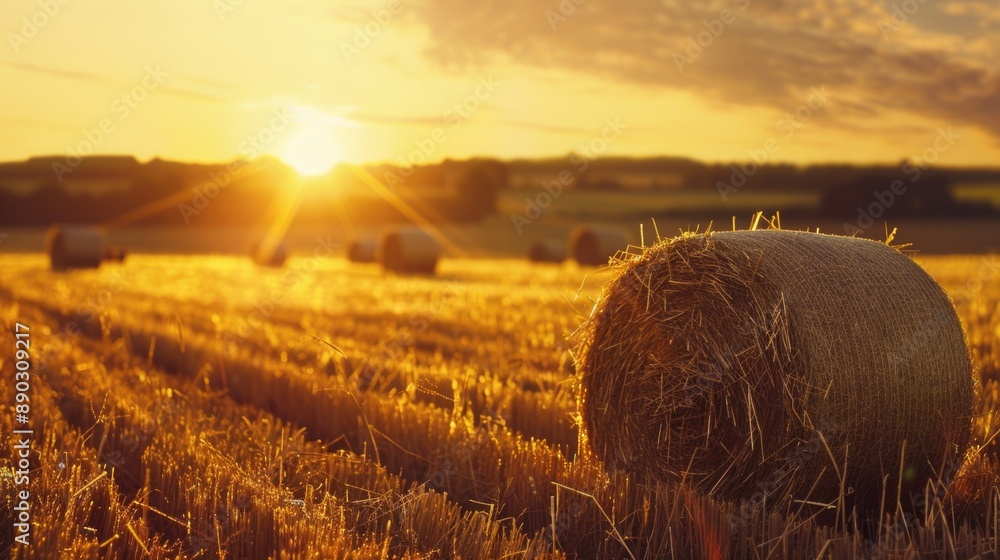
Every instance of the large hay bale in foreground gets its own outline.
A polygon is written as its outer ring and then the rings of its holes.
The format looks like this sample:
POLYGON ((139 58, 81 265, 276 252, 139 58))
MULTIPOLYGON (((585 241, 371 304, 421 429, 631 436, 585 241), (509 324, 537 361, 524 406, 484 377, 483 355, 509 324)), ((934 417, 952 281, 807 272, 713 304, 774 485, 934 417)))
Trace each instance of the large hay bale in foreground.
POLYGON ((552 239, 545 239, 534 243, 529 247, 528 257, 531 262, 544 263, 562 263, 566 258, 567 254, 566 249, 566 245, 558 240, 552 239))
POLYGON ((843 475, 845 506, 877 513, 885 484, 886 513, 895 512, 899 482, 903 506, 909 509, 934 473, 954 473, 966 448, 971 426, 973 383, 970 360, 961 325, 945 292, 911 258, 875 241, 813 233, 766 230, 689 235, 665 241, 616 266, 616 277, 610 281, 578 339, 582 418, 591 446, 607 466, 664 481, 684 481, 709 494, 759 504, 836 504, 843 475))
POLYGON ((413 226, 405 226, 388 229, 384 231, 379 241, 377 252, 377 259, 385 270, 400 273, 423 274, 433 274, 439 257, 440 249, 438 242, 424 230, 413 226))
POLYGON ((73 268, 99 268, 104 252, 104 237, 102 232, 93 226, 75 225, 54 225, 46 232, 46 251, 50 257, 51 269, 56 270, 65 270, 73 268))
POLYGON ((378 246, 378 240, 373 237, 359 237, 352 240, 349 244, 347 250, 347 258, 349 262, 362 263, 371 263, 376 262, 376 257, 378 246))
POLYGON ((625 235, 618 230, 600 227, 586 226, 581 226, 574 229, 570 234, 568 246, 568 253, 580 264, 586 266, 598 266, 607 265, 610 258, 615 256, 620 251, 625 251, 628 247, 628 241, 625 235))

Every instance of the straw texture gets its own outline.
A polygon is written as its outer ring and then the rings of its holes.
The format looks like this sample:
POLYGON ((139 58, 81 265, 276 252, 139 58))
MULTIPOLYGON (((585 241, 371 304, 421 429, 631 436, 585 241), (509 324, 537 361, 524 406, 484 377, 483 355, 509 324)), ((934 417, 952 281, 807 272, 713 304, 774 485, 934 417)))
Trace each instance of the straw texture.
POLYGON ((887 512, 920 492, 932 474, 953 472, 966 447, 970 431, 973 394, 971 363, 961 326, 945 292, 910 258, 883 244, 866 240, 804 232, 766 230, 687 235, 660 243, 615 266, 616 272, 586 324, 577 334, 582 418, 591 446, 607 467, 626 470, 644 477, 691 484, 705 492, 726 498, 772 504, 782 500, 847 506, 876 512, 881 504, 884 483, 887 512))

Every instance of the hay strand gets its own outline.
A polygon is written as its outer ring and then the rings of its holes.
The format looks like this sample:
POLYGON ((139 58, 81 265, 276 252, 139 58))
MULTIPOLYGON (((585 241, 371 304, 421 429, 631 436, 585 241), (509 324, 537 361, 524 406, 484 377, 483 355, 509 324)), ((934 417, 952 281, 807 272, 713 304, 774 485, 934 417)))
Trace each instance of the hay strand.
POLYGON ((974 389, 970 359, 960 323, 945 292, 910 258, 883 244, 862 239, 803 232, 760 230, 687 235, 662 242, 615 266, 615 273, 585 326, 577 333, 582 419, 592 448, 608 467, 659 480, 689 483, 709 494, 770 506, 787 499, 789 506, 833 504, 878 514, 884 494, 894 499, 899 486, 906 508, 936 473, 955 471, 968 442, 974 389))

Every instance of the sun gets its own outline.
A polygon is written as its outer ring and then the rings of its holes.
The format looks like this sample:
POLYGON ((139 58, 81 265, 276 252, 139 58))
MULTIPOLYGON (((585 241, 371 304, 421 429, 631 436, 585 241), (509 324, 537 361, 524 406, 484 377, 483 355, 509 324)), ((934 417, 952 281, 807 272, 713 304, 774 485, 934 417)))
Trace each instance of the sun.
POLYGON ((279 155, 280 159, 304 176, 315 176, 324 174, 330 171, 341 158, 341 148, 334 135, 327 129, 316 126, 297 133, 279 155))

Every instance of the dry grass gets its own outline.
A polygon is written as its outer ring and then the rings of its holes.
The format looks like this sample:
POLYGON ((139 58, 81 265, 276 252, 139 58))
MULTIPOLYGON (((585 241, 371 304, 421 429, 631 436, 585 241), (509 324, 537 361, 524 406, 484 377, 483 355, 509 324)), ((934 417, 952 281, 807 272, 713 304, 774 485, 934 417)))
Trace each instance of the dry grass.
MULTIPOLYGON (((284 270, 256 269, 247 259, 132 256, 125 266, 52 275, 41 257, 6 257, 0 261, 0 321, 8 332, 15 319, 32 325, 37 352, 47 361, 38 386, 35 426, 42 432, 35 546, 14 556, 136 557, 337 557, 492 558, 543 557, 700 558, 989 557, 995 553, 998 525, 997 412, 1000 408, 1000 286, 979 257, 936 258, 920 261, 953 296, 969 337, 975 373, 982 381, 968 462, 944 494, 932 492, 924 515, 912 520, 892 511, 873 526, 825 525, 783 508, 750 508, 705 494, 687 485, 644 482, 619 473, 609 475, 583 444, 575 419, 575 373, 565 340, 585 319, 607 276, 564 269, 505 262, 442 261, 436 278, 392 277, 336 259, 313 262, 292 258, 284 270), (62 340, 61 331, 75 323, 82 333, 62 340), (280 286, 283 298, 275 304, 270 295, 280 286), (342 354, 312 337, 337 345, 342 354)), ((1 475, 0 521, 10 519, 10 478, 1 475)), ((9 543, 10 523, 3 521, 0 542, 9 543)), ((0 399, 10 403, 9 384, 3 384, 0 399)), ((11 418, 5 414, 0 425, 9 434, 11 418)), ((9 356, 0 352, 0 368, 7 368, 9 356)))

